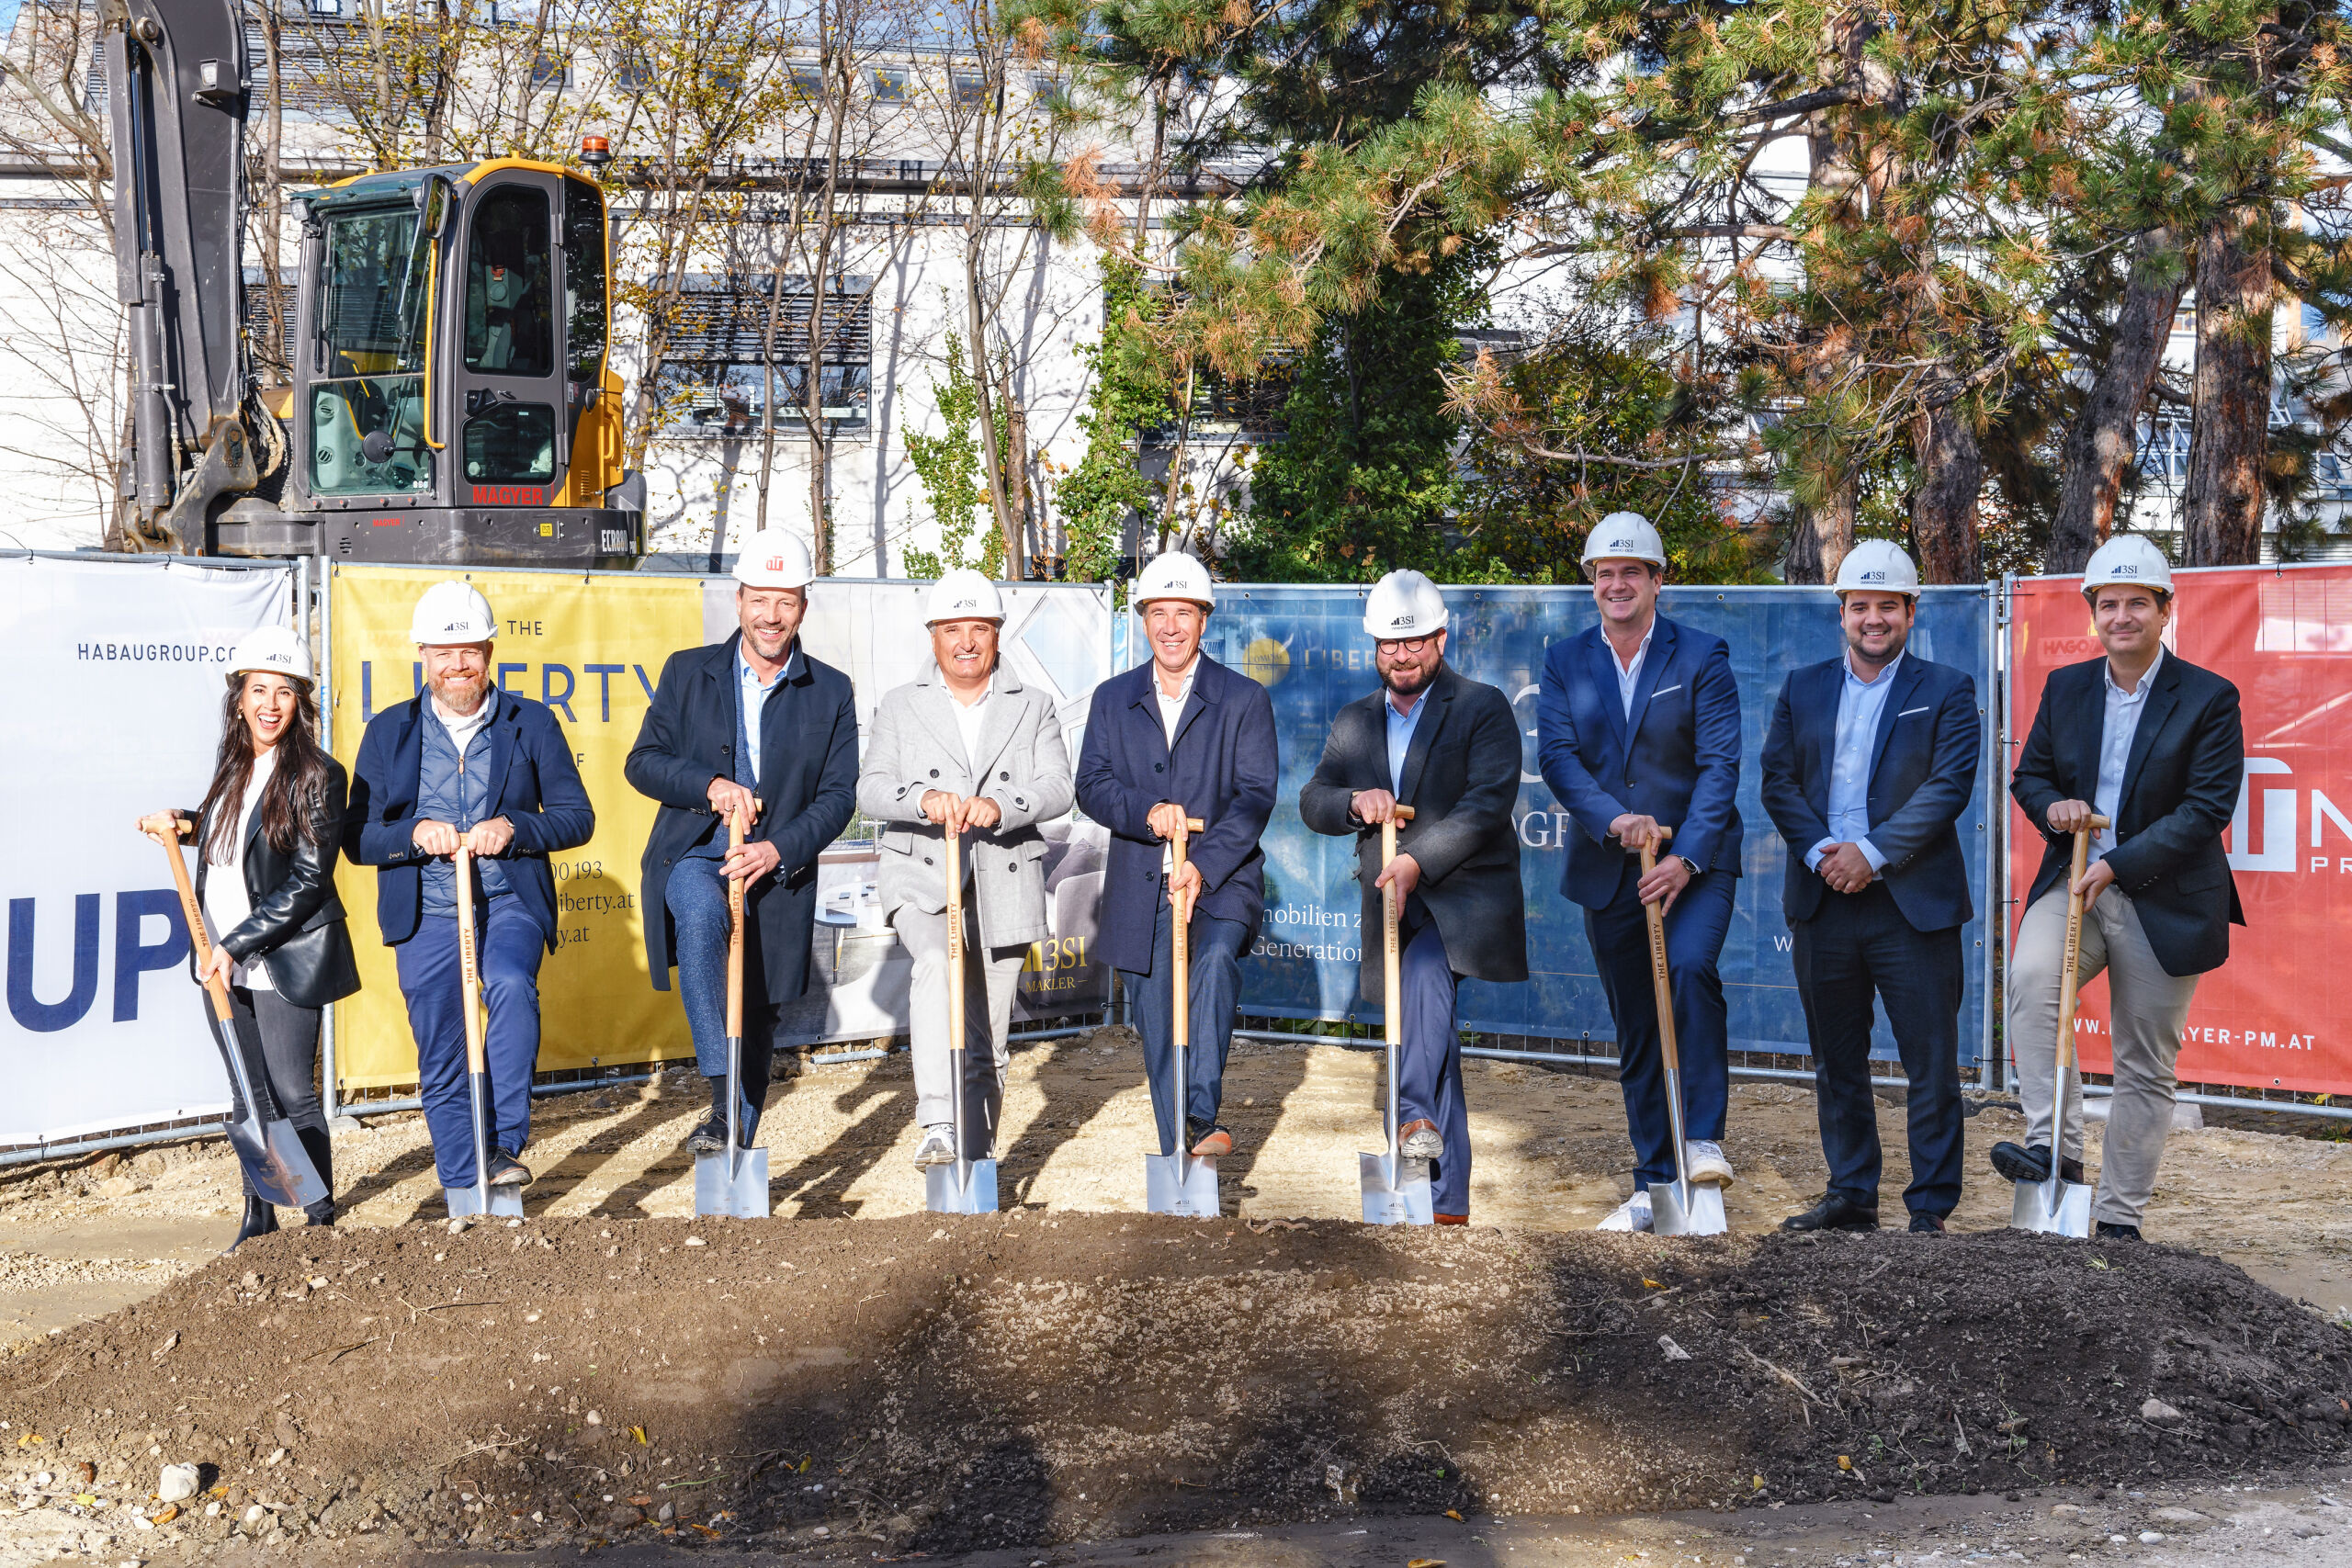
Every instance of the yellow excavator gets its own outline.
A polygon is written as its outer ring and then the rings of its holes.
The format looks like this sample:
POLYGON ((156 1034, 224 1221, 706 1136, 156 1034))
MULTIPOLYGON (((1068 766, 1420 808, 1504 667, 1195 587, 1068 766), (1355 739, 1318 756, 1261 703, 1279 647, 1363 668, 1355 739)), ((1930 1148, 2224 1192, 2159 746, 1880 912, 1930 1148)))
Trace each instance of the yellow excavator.
MULTIPOLYGON (((608 364, 612 295, 604 189, 578 168, 512 158, 365 175, 305 195, 288 385, 262 389, 243 322, 244 133, 250 88, 243 27, 232 0, 104 0, 103 53, 113 131, 118 288, 131 326, 132 389, 113 542, 126 549, 263 557, 311 555, 359 561, 606 568, 633 566, 643 551, 643 481, 622 468, 622 382, 608 364)), ((582 158, 599 168, 610 152, 591 137, 582 158)))

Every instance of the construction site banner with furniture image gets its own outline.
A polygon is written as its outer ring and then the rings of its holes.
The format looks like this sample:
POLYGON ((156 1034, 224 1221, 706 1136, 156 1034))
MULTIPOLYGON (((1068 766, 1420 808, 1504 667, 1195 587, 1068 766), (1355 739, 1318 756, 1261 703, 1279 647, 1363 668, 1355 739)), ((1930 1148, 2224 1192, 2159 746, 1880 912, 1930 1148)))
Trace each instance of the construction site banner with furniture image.
MULTIPOLYGON (((2166 650, 2227 678, 2239 689, 2245 745, 2245 777, 2224 841, 2247 926, 2232 928, 2229 963, 2199 982, 2177 1069, 2180 1081, 2333 1093, 2352 1086, 2352 989, 2335 959, 2352 909, 2352 565, 2199 569, 2178 571, 2166 650)), ((2010 759, 2020 753, 2052 670, 2103 656, 2077 577, 2015 580, 2011 610, 2010 759)), ((2076 1044, 2086 1071, 2109 1071, 2109 991, 2104 976, 2081 992, 2076 1044)), ((2046 840, 2010 804, 2010 930, 2014 934, 2046 840)), ((2009 1041, 2008 1051, 2053 1049, 2054 1043, 2009 1041)))
MULTIPOLYGON (((738 629, 732 579, 678 574, 477 570, 464 575, 485 592, 503 628, 491 661, 501 688, 549 704, 569 739, 597 818, 594 836, 585 847, 552 857, 562 930, 541 972, 542 1073, 692 1058, 692 1043, 675 990, 655 992, 648 976, 639 900, 641 856, 658 808, 624 778, 624 765, 668 656, 681 649, 724 641, 738 629)), ((783 1040, 792 1043, 887 1038, 907 1032, 911 959, 884 921, 873 890, 876 861, 870 828, 857 818, 821 859, 809 995, 784 1019, 783 1040)), ((368 717, 415 694, 423 676, 409 622, 417 595, 450 569, 341 566, 331 575, 334 752, 351 766, 368 717)), ((852 676, 863 736, 885 691, 912 679, 931 655, 922 620, 928 583, 820 580, 800 633, 807 652, 852 676)), ((1021 976, 1017 1022, 1102 1010, 1108 973, 1090 956, 1107 836, 1076 818, 1048 826, 1048 908, 1056 940, 1035 944, 1021 976)), ((1054 693, 1074 761, 1091 687, 1109 671, 1109 591, 1088 585, 1006 585, 1002 655, 1030 684, 1054 693)), ((375 869, 345 864, 339 874, 366 988, 337 1009, 337 1079, 346 1091, 414 1083, 416 1056, 392 957, 375 927, 375 869)))

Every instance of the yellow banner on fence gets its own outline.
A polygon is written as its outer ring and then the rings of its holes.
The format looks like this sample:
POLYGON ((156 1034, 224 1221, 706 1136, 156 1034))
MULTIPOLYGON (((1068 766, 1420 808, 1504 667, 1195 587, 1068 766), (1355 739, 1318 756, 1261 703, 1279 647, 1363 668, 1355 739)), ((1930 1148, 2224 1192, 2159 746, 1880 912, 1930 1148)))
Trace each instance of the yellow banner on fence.
MULTIPOLYGON (((656 993, 649 981, 639 902, 640 858, 658 807, 627 784, 622 772, 664 661, 673 651, 705 642, 702 583, 694 579, 335 565, 330 578, 334 753, 352 767, 367 724, 377 714, 416 695, 423 671, 409 634, 414 602, 429 584, 454 575, 470 581, 486 594, 501 626, 491 661, 501 689, 548 704, 569 739, 596 816, 595 833, 586 846, 554 856, 560 944, 541 968, 541 1072, 690 1057, 693 1045, 675 992, 656 993)), ((377 871, 345 863, 337 875, 358 958, 364 989, 336 1009, 336 1076, 344 1090, 415 1083, 417 1059, 390 949, 383 945, 375 918, 377 871)))

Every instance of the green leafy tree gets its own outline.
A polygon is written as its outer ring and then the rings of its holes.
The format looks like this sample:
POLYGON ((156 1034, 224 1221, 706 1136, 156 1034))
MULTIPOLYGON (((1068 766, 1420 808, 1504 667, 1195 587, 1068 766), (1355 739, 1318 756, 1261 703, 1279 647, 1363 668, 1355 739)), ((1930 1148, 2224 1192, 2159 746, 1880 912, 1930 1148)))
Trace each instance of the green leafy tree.
POLYGON ((1096 341, 1079 349, 1093 376, 1088 404, 1078 419, 1088 443, 1080 460, 1057 488, 1056 500, 1064 536, 1063 576, 1073 581, 1104 581, 1116 575, 1128 519, 1150 513, 1156 497, 1138 468, 1137 448, 1142 432, 1161 423, 1171 411, 1170 380, 1147 330, 1160 303, 1145 286, 1141 267, 1115 256, 1107 256, 1102 265, 1104 304, 1102 330, 1096 341))
POLYGON ((1003 559, 1001 536, 991 527, 976 561, 967 556, 985 497, 978 424, 980 391, 967 364, 964 341, 951 330, 945 338, 945 381, 933 386, 943 430, 937 434, 910 430, 903 435, 908 457, 922 486, 939 535, 938 551, 909 549, 901 555, 909 577, 935 580, 948 570, 975 566, 993 578, 1001 574, 1003 559))

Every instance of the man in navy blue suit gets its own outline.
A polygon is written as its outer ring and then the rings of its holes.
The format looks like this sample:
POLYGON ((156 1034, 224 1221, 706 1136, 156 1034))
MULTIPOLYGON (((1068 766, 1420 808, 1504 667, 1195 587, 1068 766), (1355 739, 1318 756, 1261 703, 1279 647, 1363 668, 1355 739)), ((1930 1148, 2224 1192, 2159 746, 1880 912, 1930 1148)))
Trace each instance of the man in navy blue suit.
POLYGON ((1613 513, 1589 534, 1582 559, 1602 618, 1598 626, 1549 648, 1538 702, 1542 776, 1583 832, 1569 837, 1562 893, 1587 910, 1587 931, 1617 1031, 1627 1120, 1636 1161, 1634 1193, 1599 1228, 1650 1230, 1649 1184, 1676 1178, 1644 905, 1662 905, 1683 1091, 1690 1179, 1728 1187, 1735 1174, 1722 1148, 1728 1085, 1725 1006, 1717 966, 1741 873, 1742 824, 1736 804, 1742 741, 1738 695, 1724 641, 1657 615, 1667 559, 1657 532, 1639 513, 1613 513), (1660 857, 1647 877, 1633 857, 1647 845, 1660 857))
POLYGON ((1793 965, 1815 1060, 1818 1119, 1830 1176, 1823 1198, 1782 1224, 1796 1231, 1877 1229, 1882 1155, 1869 1065, 1874 995, 1884 1006, 1905 1071, 1911 1179, 1905 1194, 1912 1233, 1939 1233, 1960 1197, 1964 1142, 1957 1052, 1963 979, 1962 929, 1974 913, 1956 821, 1971 799, 1982 754, 1982 710, 1970 675, 1906 651, 1920 586, 1915 564, 1890 541, 1859 543, 1842 560, 1835 581, 1845 654, 1791 671, 1779 696, 1761 761, 1763 803, 1789 847, 1782 908, 1792 928, 1793 965))
POLYGON ((564 734, 547 705, 498 687, 489 675, 496 622, 485 597, 463 581, 445 581, 429 588, 416 605, 412 623, 429 691, 375 716, 361 739, 345 823, 345 852, 353 862, 379 867, 378 916, 382 940, 392 948, 418 1053, 421 1099, 444 1188, 475 1186, 453 855, 461 846, 472 853, 481 974, 489 1014, 484 1043, 491 1098, 485 1111, 492 1185, 527 1185, 532 1174, 519 1160, 529 1135, 529 1092, 541 1035, 537 973, 559 929, 548 854, 587 842, 594 815, 564 734))
POLYGON ((1152 655, 1148 662, 1097 684, 1075 777, 1079 807, 1113 835, 1096 943, 1101 960, 1124 975, 1129 1009, 1142 1040, 1162 1156, 1174 1153, 1180 1130, 1193 1155, 1214 1157, 1232 1151, 1232 1134, 1218 1122, 1222 1077, 1239 995, 1238 958, 1259 925, 1263 897, 1262 834, 1273 807, 1279 777, 1278 740, 1271 701, 1263 687, 1200 651, 1215 602, 1207 571, 1192 556, 1169 551, 1148 562, 1131 594, 1152 655), (1190 951, 1188 1076, 1181 1129, 1173 1075, 1172 919, 1187 919, 1190 951), (1204 821, 1204 832, 1187 836, 1187 863, 1176 872, 1170 846, 1189 817, 1204 821))

